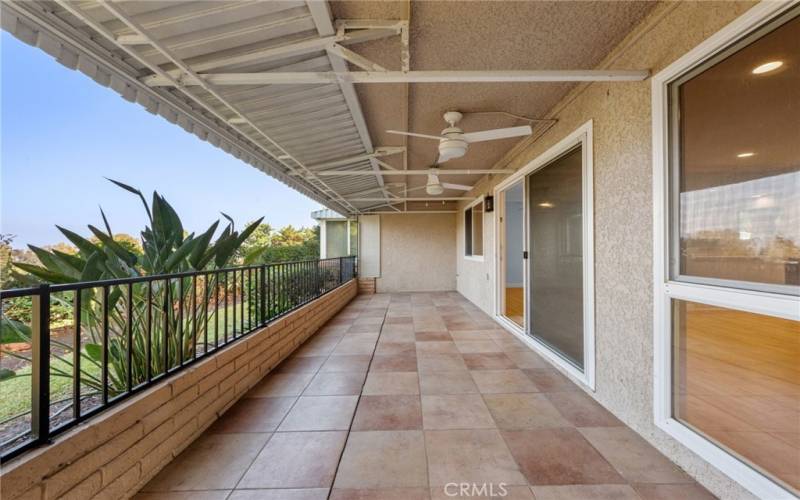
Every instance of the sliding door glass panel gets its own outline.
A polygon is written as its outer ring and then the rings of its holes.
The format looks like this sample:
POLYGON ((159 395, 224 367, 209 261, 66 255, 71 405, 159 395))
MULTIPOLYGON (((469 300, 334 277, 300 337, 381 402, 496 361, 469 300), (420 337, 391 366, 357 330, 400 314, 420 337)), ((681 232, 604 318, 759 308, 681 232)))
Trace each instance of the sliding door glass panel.
POLYGON ((800 356, 800 322, 679 300, 675 300, 673 306, 673 416, 755 467, 779 480, 796 495, 800 494, 800 356))
POLYGON ((771 290, 768 286, 800 285, 800 41, 800 17, 795 17, 748 45, 735 48, 671 84, 672 127, 671 142, 674 153, 673 212, 673 270, 673 278, 703 283, 726 284, 738 287, 771 290))
POLYGON ((501 291, 504 295, 504 316, 513 321, 520 326, 524 328, 524 261, 523 257, 524 245, 524 206, 523 181, 520 181, 503 192, 503 233, 504 237, 503 246, 503 265, 504 285, 501 291))
POLYGON ((530 334, 546 344, 581 369, 584 365, 583 295, 582 166, 582 149, 578 147, 548 165, 528 176, 530 304, 530 334))

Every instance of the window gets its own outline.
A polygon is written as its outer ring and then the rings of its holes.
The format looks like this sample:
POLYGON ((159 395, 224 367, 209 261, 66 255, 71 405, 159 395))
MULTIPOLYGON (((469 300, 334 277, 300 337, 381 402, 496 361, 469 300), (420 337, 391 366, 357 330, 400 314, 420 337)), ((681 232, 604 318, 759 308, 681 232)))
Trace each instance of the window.
POLYGON ((464 214, 465 218, 464 222, 465 232, 465 256, 472 257, 483 257, 483 225, 484 203, 482 198, 477 202, 466 209, 464 214))
POLYGON ((800 9, 777 3, 758 7, 653 78, 655 213, 664 213, 655 230, 656 424, 749 489, 758 497, 777 498, 800 494, 800 297, 800 73, 800 9))

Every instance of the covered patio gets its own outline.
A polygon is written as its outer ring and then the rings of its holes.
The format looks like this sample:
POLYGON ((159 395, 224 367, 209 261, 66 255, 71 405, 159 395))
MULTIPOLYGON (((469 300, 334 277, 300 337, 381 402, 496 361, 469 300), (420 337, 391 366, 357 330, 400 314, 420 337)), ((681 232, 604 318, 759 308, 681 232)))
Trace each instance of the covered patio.
POLYGON ((330 234, 342 255, 322 284, 300 273, 302 298, 275 310, 273 277, 286 288, 284 276, 255 269, 256 320, 187 364, 135 390, 129 383, 118 406, 71 423, 74 427, 50 440, 47 393, 40 395, 39 422, 44 430, 3 471, 3 498, 294 499, 536 498, 540 499, 791 499, 800 494, 800 146, 800 8, 797 1, 647 2, 95 1, 3 1, 3 29, 104 86, 317 201, 341 225, 330 234))
POLYGON ((667 499, 699 500, 715 498, 680 469, 531 350, 457 292, 361 295, 349 304, 300 349, 268 375, 141 490, 136 499, 271 500, 419 500, 457 497, 555 500, 604 499, 646 500, 667 499))

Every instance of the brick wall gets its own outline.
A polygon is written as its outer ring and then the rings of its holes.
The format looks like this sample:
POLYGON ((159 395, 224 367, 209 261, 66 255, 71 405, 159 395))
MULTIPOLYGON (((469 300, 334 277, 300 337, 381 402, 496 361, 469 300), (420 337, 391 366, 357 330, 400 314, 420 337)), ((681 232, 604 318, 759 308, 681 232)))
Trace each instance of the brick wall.
POLYGON ((376 293, 376 278, 358 278, 358 294, 372 294, 376 293))
POLYGON ((117 499, 130 497, 194 440, 247 391, 321 327, 356 295, 358 286, 354 280, 347 284, 304 306, 180 373, 58 437, 53 444, 34 450, 4 466, 0 478, 0 495, 4 500, 68 498, 75 499, 117 499))

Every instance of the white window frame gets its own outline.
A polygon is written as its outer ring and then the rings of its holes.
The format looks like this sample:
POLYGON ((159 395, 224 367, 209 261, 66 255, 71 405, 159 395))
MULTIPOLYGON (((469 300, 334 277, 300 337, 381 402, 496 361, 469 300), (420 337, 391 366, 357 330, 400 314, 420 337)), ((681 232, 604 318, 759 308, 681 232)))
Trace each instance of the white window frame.
POLYGON ((672 416, 672 322, 671 305, 673 298, 716 306, 800 321, 800 298, 784 294, 681 281, 671 281, 670 273, 669 173, 669 130, 668 85, 697 66, 793 6, 797 2, 762 2, 710 37, 660 72, 652 78, 652 114, 654 261, 654 420, 658 427, 758 497, 773 499, 795 498, 791 493, 769 478, 672 416))
MULTIPOLYGON (((595 391, 595 310, 594 247, 593 158, 593 121, 589 120, 542 154, 495 186, 493 192, 495 199, 499 199, 497 195, 518 181, 525 180, 528 175, 550 164, 559 157, 578 146, 582 147, 582 180, 583 254, 583 305, 584 365, 582 370, 533 336, 526 335, 526 331, 530 327, 529 308, 525 307, 524 329, 503 316, 501 308, 502 301, 500 280, 496 280, 494 303, 494 315, 497 322, 531 348, 593 392, 595 391)), ((496 256, 500 254, 500 211, 495 210, 494 237, 495 241, 494 250, 496 256)), ((528 209, 524 214, 524 223, 523 250, 528 252, 528 209)), ((525 260, 524 269, 524 285, 526 293, 525 301, 529 288, 529 260, 525 260)), ((497 258, 495 262, 495 275, 500 276, 501 259, 497 258)), ((524 189, 527 208, 527 185, 524 189)))
MULTIPOLYGON (((465 207, 462 212, 462 221, 465 221, 465 216, 467 211, 482 203, 484 204, 481 219, 482 229, 481 231, 482 239, 484 235, 486 209, 485 211, 485 196, 480 196, 465 207)), ((485 260, 486 249, 484 247, 483 240, 481 243, 482 255, 466 254, 466 232, 467 230, 465 222, 464 227, 464 241, 465 245, 464 252, 464 258, 467 260, 479 262, 484 262, 485 260)), ((474 222, 472 222, 470 227, 471 231, 470 238, 472 242, 471 246, 473 250, 475 245, 474 232, 474 222)), ((472 214, 472 220, 474 221, 474 212, 472 214)))

